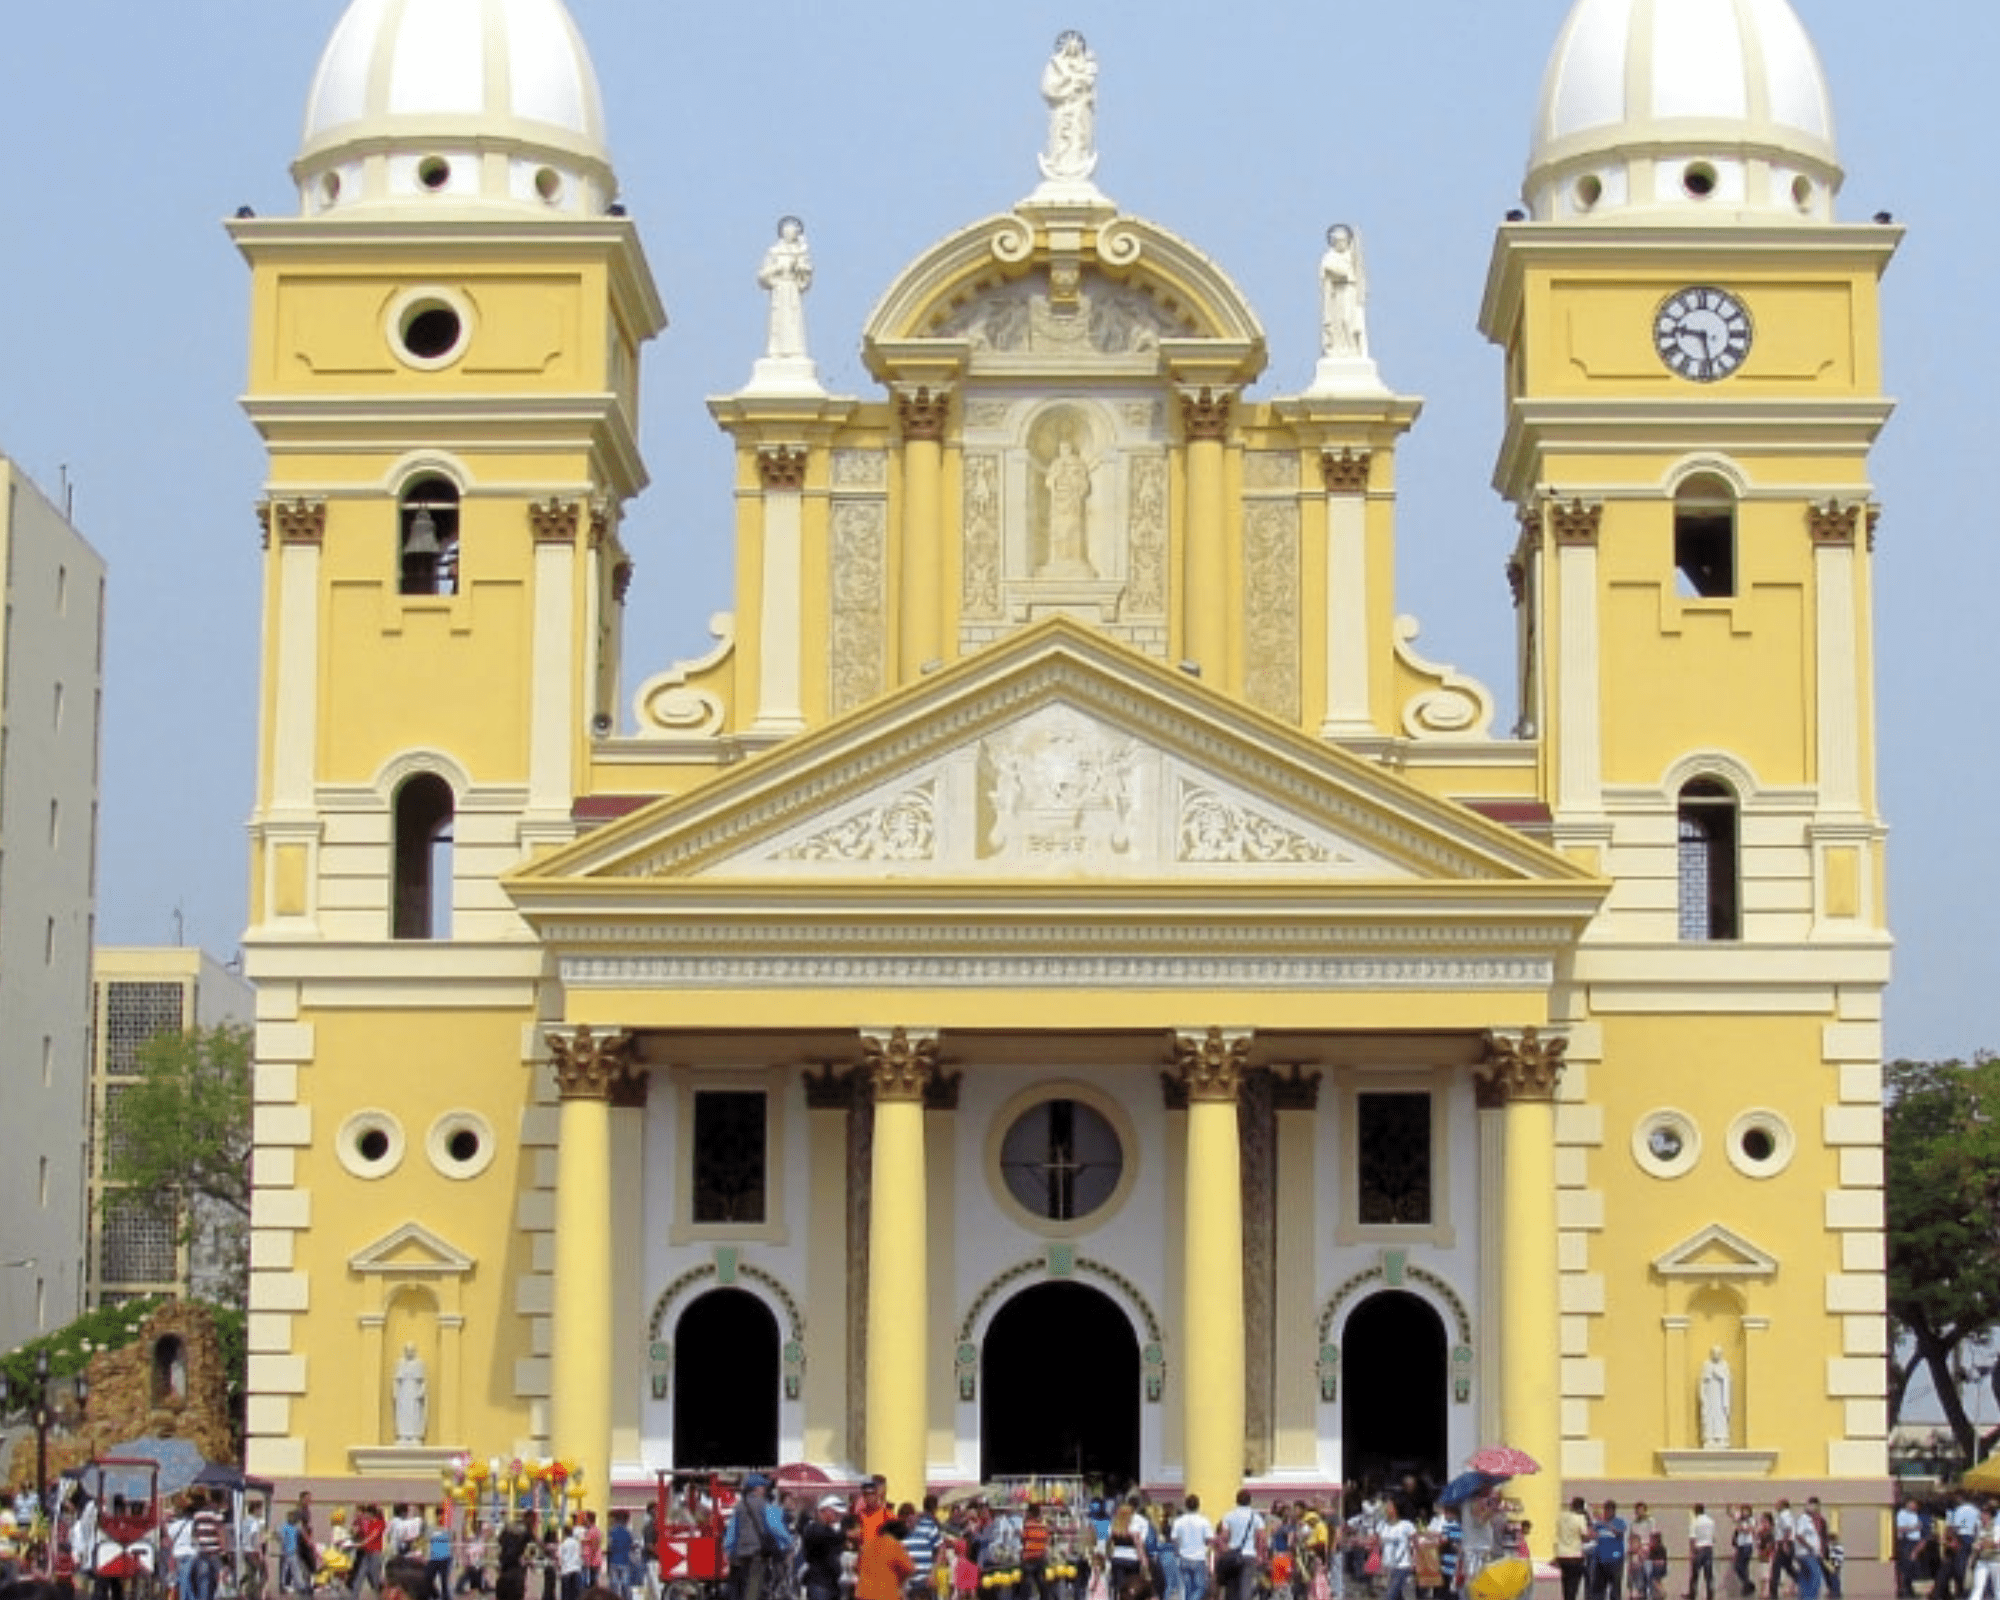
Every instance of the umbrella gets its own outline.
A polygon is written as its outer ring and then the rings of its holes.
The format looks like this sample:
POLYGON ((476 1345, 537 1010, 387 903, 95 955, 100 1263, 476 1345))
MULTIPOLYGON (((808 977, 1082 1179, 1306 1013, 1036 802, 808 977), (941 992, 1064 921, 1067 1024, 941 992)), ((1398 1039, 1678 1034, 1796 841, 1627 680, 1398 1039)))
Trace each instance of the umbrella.
POLYGON ((1529 1561, 1515 1556, 1490 1563, 1471 1579, 1467 1586, 1467 1594, 1474 1600, 1515 1600, 1530 1588, 1534 1580, 1534 1568, 1529 1561))
POLYGON ((1458 1506, 1483 1494, 1503 1480, 1502 1476, 1479 1470, 1472 1470, 1460 1474, 1448 1483, 1439 1496, 1439 1505, 1449 1508, 1458 1506))
POLYGON ((2000 1452, 1995 1455, 1969 1470, 1961 1477, 1960 1482, 1963 1487, 1978 1493, 2000 1493, 2000 1452))
POLYGON ((1010 1493, 1006 1485, 971 1484, 961 1486, 948 1492, 941 1497, 940 1506, 947 1508, 992 1501, 1004 1501, 1010 1493))
POLYGON ((774 1475, 776 1486, 782 1491, 826 1486, 832 1483, 830 1475, 818 1467, 806 1462, 796 1462, 778 1466, 774 1475))
POLYGON ((144 1459, 154 1461, 159 1469, 158 1490, 163 1497, 171 1497, 181 1493, 194 1483, 206 1464, 198 1448, 190 1441, 178 1438, 147 1436, 119 1444, 103 1452, 106 1456, 144 1459))
POLYGON ((1505 1446, 1491 1446, 1480 1449, 1466 1463, 1471 1470, 1488 1474, 1496 1478, 1506 1478, 1536 1474, 1541 1471, 1540 1464, 1524 1452, 1505 1446))

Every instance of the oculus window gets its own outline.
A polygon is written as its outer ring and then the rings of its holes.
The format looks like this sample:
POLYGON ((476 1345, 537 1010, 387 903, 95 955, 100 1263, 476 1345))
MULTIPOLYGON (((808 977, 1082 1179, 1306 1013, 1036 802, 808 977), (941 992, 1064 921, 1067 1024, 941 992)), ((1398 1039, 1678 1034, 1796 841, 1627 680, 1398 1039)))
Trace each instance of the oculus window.
POLYGON ((1109 1120, 1093 1107, 1078 1100, 1057 1097, 1032 1106, 1011 1124, 1000 1145, 1000 1171, 1010 1196, 1032 1215, 1052 1221, 1069 1221, 1087 1217, 1103 1208, 1116 1193, 1125 1165, 1120 1139, 1109 1120))

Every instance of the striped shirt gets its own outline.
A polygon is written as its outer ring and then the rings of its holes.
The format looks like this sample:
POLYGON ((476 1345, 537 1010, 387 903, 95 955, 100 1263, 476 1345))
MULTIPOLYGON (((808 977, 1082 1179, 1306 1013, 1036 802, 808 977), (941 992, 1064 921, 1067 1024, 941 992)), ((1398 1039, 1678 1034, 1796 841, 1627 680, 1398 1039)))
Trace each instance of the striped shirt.
POLYGON ((223 1546, 223 1520, 219 1513, 208 1507, 194 1513, 192 1520, 193 1539, 198 1552, 205 1555, 219 1554, 223 1546))
POLYGON ((1030 1563, 1042 1562, 1047 1559, 1050 1545, 1050 1530, 1047 1524, 1038 1517, 1031 1517, 1024 1521, 1021 1532, 1021 1552, 1023 1561, 1030 1563))
POLYGON ((902 1542, 914 1565, 916 1579, 926 1581, 932 1577, 942 1537, 942 1530, 935 1518, 925 1515, 918 1518, 906 1534, 902 1542))

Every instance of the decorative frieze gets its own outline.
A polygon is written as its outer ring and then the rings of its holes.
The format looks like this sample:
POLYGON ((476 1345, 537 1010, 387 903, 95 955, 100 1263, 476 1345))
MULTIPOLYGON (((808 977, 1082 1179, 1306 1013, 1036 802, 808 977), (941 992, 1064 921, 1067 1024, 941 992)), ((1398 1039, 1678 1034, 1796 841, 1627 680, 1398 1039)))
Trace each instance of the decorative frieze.
POLYGON ((629 1031, 619 1030, 599 1034, 586 1024, 568 1035, 552 1031, 548 1035, 560 1098, 564 1100, 611 1100, 620 1080, 634 1074, 633 1037, 629 1031))
POLYGON ((1130 567, 1124 609, 1131 615, 1160 616, 1166 613, 1168 586, 1168 475, 1166 458, 1158 455, 1136 455, 1129 465, 1130 567))
POLYGON ((883 692, 885 673, 887 556, 886 505, 881 499, 835 501, 832 523, 831 709, 838 715, 883 692))
POLYGON ((836 489, 880 491, 886 488, 888 475, 888 457, 885 451, 844 449, 833 451, 831 459, 831 480, 836 489))
POLYGON ((1553 502, 1549 509, 1549 521, 1556 544, 1563 547, 1594 547, 1598 544, 1604 507, 1602 502, 1586 502, 1580 499, 1574 499, 1567 504, 1553 502))
POLYGON ((926 385, 899 391, 896 398, 899 421, 905 440, 937 442, 944 438, 950 407, 949 390, 934 390, 926 385))
POLYGON ((1322 453, 1320 460, 1321 473, 1326 493, 1336 495, 1358 495, 1366 493, 1371 478, 1373 452, 1344 448, 1337 452, 1329 450, 1322 453))
POLYGON ((1477 1105, 1482 1109, 1498 1109, 1517 1101, 1554 1101, 1569 1041, 1563 1036, 1544 1037, 1531 1025, 1517 1037, 1488 1033, 1482 1066, 1475 1071, 1477 1105))
POLYGON ((1003 523, 1001 456, 990 453, 967 453, 963 465, 963 549, 961 597, 961 613, 964 618, 988 620, 1002 617, 1003 523))
POLYGON ((920 1030, 914 1034, 900 1026, 888 1031, 863 1033, 864 1072, 875 1103, 924 1102, 937 1067, 939 1036, 935 1031, 920 1030))
POLYGON ((1188 442, 1209 441, 1219 442, 1227 439, 1233 413, 1234 393, 1228 390, 1218 391, 1206 385, 1196 390, 1184 391, 1180 398, 1184 431, 1188 442))
POLYGON ((774 445, 761 448, 757 451, 756 461, 760 484, 766 493, 786 492, 797 493, 803 490, 810 452, 803 446, 774 445))
POLYGON ((530 526, 534 543, 538 545, 574 544, 581 524, 582 508, 578 502, 552 498, 545 502, 532 502, 529 507, 530 526))
POLYGON ((1175 1038, 1175 1063, 1191 1103, 1210 1102, 1235 1103, 1240 1091, 1254 1034, 1251 1030, 1211 1026, 1205 1031, 1177 1031, 1175 1038))
POLYGON ((328 505, 324 500, 299 498, 289 501, 274 499, 263 502, 256 508, 261 531, 260 545, 268 549, 274 532, 280 545, 318 546, 323 543, 328 505))
POLYGON ((1301 675, 1299 666, 1301 561, 1300 556, 1300 506, 1295 499, 1252 499, 1245 509, 1243 547, 1246 658, 1245 693, 1252 705, 1281 720, 1295 722, 1301 714, 1301 675))

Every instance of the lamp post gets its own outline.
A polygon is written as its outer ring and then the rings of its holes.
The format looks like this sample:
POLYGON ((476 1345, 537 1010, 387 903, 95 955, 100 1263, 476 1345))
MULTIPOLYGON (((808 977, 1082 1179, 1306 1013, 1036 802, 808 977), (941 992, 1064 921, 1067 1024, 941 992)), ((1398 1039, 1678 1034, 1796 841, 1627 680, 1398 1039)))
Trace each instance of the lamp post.
MULTIPOLYGON (((27 1395, 19 1397, 30 1405, 36 1438, 36 1501, 46 1511, 48 1480, 47 1444, 49 1431, 58 1419, 51 1387, 52 1383, 48 1350, 44 1347, 36 1352, 32 1386, 27 1395)), ((79 1373, 70 1381, 79 1417, 88 1397, 88 1381, 79 1373)), ((15 1398, 4 1375, 0 1373, 0 1410, 6 1409, 15 1398)))

